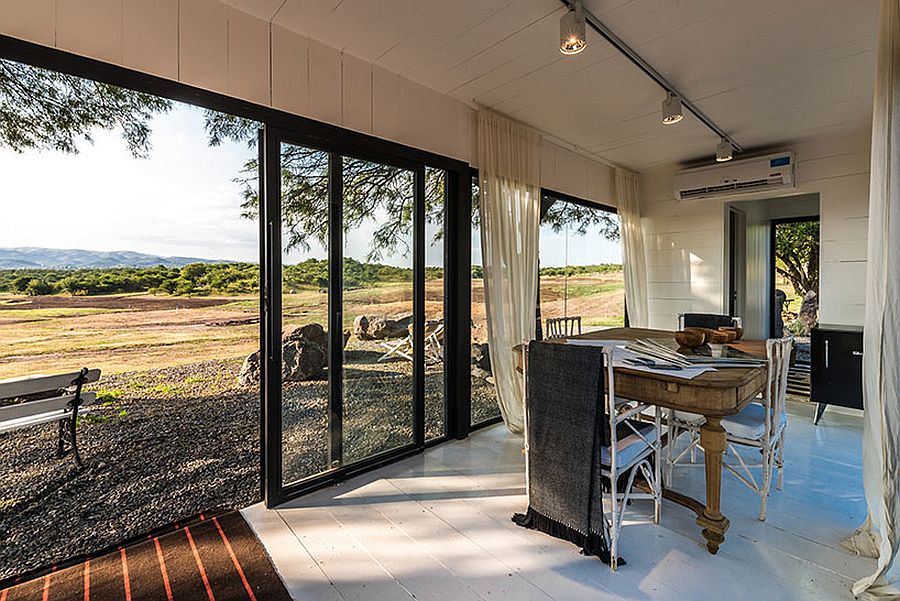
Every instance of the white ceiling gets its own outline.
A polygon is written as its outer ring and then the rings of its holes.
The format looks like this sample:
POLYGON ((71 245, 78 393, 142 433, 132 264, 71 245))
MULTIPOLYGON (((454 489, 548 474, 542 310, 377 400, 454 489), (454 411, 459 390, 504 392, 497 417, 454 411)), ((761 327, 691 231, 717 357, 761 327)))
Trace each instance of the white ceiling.
MULTIPOLYGON (((589 28, 587 50, 571 58, 558 53, 558 19, 565 9, 558 0, 224 0, 238 8, 318 40, 466 102, 488 106, 615 163, 643 172, 665 163, 694 161, 712 155, 717 138, 690 114, 676 126, 662 126, 659 113, 664 91, 589 28)), ((857 133, 870 127, 873 79, 878 0, 587 0, 586 6, 745 148, 780 146, 826 134, 857 133)))

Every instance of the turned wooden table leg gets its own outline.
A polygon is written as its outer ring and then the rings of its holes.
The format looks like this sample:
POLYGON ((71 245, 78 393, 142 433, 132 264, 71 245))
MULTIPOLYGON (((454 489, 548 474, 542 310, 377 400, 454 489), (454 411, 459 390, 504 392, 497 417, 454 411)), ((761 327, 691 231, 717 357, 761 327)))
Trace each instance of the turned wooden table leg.
POLYGON ((708 551, 713 554, 717 553, 719 547, 724 541, 724 536, 729 526, 729 522, 720 511, 722 457, 726 449, 726 433, 721 424, 721 417, 707 417, 705 425, 700 430, 700 443, 704 451, 706 483, 706 505, 703 511, 697 518, 697 523, 703 528, 702 533, 707 542, 708 551))

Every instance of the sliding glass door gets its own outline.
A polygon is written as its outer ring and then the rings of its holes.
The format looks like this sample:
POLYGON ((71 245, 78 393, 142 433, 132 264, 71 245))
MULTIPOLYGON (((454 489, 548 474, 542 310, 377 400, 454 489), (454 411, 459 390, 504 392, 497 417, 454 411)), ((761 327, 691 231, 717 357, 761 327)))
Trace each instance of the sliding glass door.
MULTIPOLYGON (((264 396, 266 504, 271 505, 358 470, 425 447, 425 371, 438 372, 434 365, 443 363, 442 313, 426 316, 425 217, 425 166, 376 162, 313 149, 293 140, 289 132, 269 127, 264 134, 263 172, 264 304, 264 396)), ((430 424, 430 431, 445 432, 445 424, 430 424)))
POLYGON ((416 318, 415 288, 415 171, 352 158, 343 158, 342 226, 343 236, 341 316, 348 340, 342 356, 343 428, 343 459, 345 463, 355 462, 415 443, 414 409, 417 404, 414 383, 416 318))

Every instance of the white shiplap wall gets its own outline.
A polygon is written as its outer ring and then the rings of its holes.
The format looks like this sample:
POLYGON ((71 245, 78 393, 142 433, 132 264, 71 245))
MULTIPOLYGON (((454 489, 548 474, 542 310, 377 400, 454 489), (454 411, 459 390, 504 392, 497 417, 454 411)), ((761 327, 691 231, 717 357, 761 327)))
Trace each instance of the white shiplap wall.
MULTIPOLYGON (((678 314, 686 311, 725 312, 725 289, 724 279, 726 224, 725 205, 728 201, 754 199, 750 196, 686 202, 675 202, 672 190, 672 175, 679 169, 672 167, 642 175, 640 179, 641 206, 648 267, 648 290, 651 327, 673 328, 678 314)), ((820 322, 860 326, 864 322, 869 164, 869 139, 867 134, 823 136, 791 147, 797 154, 798 194, 819 193, 821 227, 820 322)))
MULTIPOLYGON (((215 0, 0 0, 0 33, 254 102, 464 161, 477 166, 474 110, 463 102, 281 26, 270 23, 215 0)), ((611 170, 605 165, 547 139, 543 149, 545 187, 606 204, 614 204, 610 188, 611 170)))

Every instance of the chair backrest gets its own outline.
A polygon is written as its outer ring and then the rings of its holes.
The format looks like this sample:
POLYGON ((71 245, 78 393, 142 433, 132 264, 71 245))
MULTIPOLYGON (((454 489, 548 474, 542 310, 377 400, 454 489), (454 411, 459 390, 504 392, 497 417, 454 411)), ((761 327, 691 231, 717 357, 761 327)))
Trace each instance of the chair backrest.
POLYGON ((549 318, 546 321, 547 339, 562 338, 581 334, 581 316, 571 316, 573 317, 549 318))
POLYGON ((786 413, 786 400, 788 380, 793 343, 793 338, 768 339, 766 343, 767 353, 767 385, 765 393, 765 404, 769 418, 767 426, 771 432, 776 429, 786 413))
POLYGON ((722 327, 730 327, 734 326, 736 322, 734 317, 727 315, 699 313, 684 313, 679 316, 679 329, 693 327, 715 329, 722 327))

